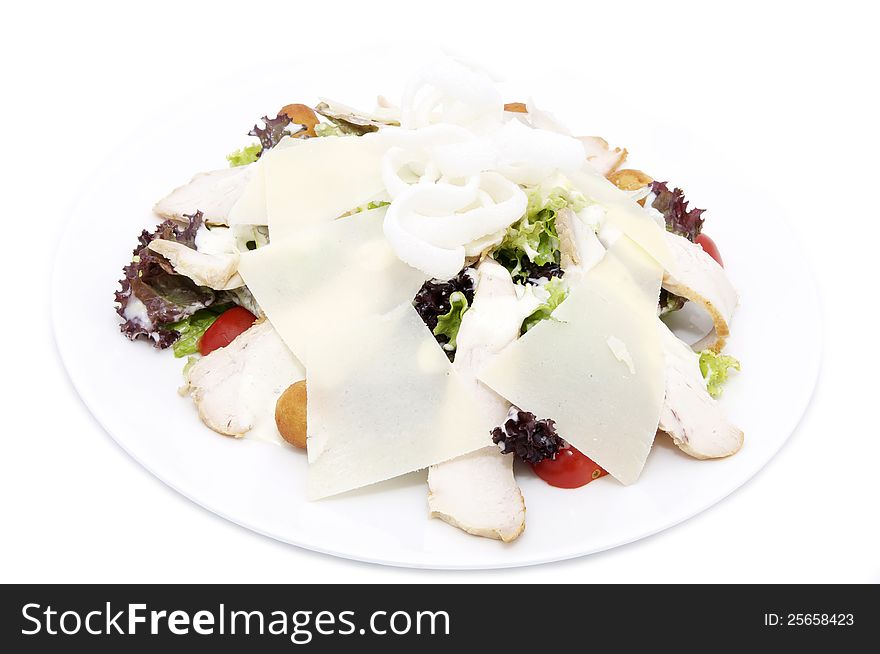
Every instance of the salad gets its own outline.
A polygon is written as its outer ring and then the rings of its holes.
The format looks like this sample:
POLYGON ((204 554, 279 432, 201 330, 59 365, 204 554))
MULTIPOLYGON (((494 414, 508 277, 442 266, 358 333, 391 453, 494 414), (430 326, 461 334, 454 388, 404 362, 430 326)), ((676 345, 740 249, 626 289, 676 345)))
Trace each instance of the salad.
POLYGON ((516 478, 531 471, 557 489, 579 488, 607 475, 624 486, 637 482, 655 438, 668 438, 695 460, 728 457, 743 447, 743 432, 728 420, 718 400, 728 376, 741 364, 723 351, 738 300, 715 243, 703 232, 703 210, 692 208, 680 187, 626 165, 628 152, 594 136, 576 136, 533 102, 508 102, 488 74, 453 59, 442 59, 413 76, 398 104, 381 97, 372 111, 361 111, 331 100, 285 106, 247 132, 254 140, 228 155, 228 167, 198 174, 154 205, 162 223, 140 234, 115 296, 122 333, 185 360, 181 394, 190 398, 205 426, 228 437, 257 439, 302 452, 309 462, 304 487, 309 499, 319 500, 419 470, 426 470, 429 514, 473 535, 512 541, 525 529, 525 500, 516 478), (711 318, 711 327, 694 343, 684 341, 666 323, 688 304, 711 318))

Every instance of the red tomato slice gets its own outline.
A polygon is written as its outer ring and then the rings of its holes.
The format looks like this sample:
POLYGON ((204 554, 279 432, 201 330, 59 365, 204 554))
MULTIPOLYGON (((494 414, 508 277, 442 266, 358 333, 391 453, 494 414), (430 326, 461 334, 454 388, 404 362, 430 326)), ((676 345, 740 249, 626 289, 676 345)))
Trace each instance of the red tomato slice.
POLYGON ((236 306, 222 313, 210 327, 205 331, 199 342, 199 350, 202 355, 206 355, 215 350, 228 345, 239 335, 251 327, 256 319, 252 313, 242 307, 236 306))
POLYGON ((561 488, 578 488, 608 473, 588 457, 573 447, 567 447, 558 452, 555 459, 546 459, 532 466, 536 474, 550 485, 561 488))
POLYGON ((697 236, 695 242, 701 246, 705 252, 711 256, 720 266, 724 266, 721 256, 716 244, 710 237, 702 233, 697 236))

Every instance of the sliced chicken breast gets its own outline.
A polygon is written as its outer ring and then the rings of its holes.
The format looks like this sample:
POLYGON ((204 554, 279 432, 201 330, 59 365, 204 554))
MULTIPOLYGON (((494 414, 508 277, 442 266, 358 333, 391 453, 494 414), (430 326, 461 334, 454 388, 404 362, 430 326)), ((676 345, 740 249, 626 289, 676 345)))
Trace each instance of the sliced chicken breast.
MULTIPOLYGON (((472 534, 509 542, 517 538, 525 528, 525 504, 513 473, 513 457, 503 455, 486 433, 487 447, 461 457, 430 467, 428 475, 430 515, 472 534)), ((478 266, 478 278, 473 305, 464 315, 458 335, 454 366, 461 378, 471 385, 475 396, 493 422, 499 424, 505 419, 510 405, 502 398, 477 380, 477 373, 493 355, 518 337, 522 321, 538 306, 530 297, 520 298, 508 271, 492 259, 486 259, 478 266)))
POLYGON ((239 253, 210 254, 198 251, 183 244, 173 241, 161 239, 155 239, 149 243, 148 248, 167 258, 175 271, 192 279, 196 284, 218 290, 230 290, 244 286, 244 281, 237 272, 239 261, 239 253))
POLYGON ((219 433, 236 437, 244 436, 280 444, 284 443, 275 425, 275 408, 278 397, 292 384, 305 378, 305 371, 268 321, 257 323, 234 340, 227 346, 214 351, 197 361, 187 372, 185 390, 189 391, 203 422, 210 428, 219 433))
POLYGON ((719 403, 709 395, 699 365, 699 355, 677 337, 663 322, 658 320, 665 357, 666 379, 665 399, 660 417, 659 430, 667 433, 681 450, 698 459, 720 458, 732 455, 743 446, 744 433, 728 421, 719 403))
POLYGON ((429 470, 429 504, 431 517, 436 517, 470 534, 509 542, 515 540, 525 529, 525 506, 522 494, 516 482, 512 469, 513 457, 503 455, 497 446, 492 445, 455 459, 433 466, 429 470))
POLYGON ((320 114, 332 120, 342 122, 354 127, 367 128, 363 131, 373 130, 390 125, 399 125, 400 117, 400 110, 395 107, 378 105, 374 112, 361 111, 339 102, 322 97, 315 110, 320 114))
POLYGON ((201 211, 206 224, 217 225, 228 225, 229 211, 242 194, 254 171, 254 165, 248 165, 217 170, 196 174, 188 184, 179 187, 154 205, 153 211, 164 218, 187 222, 185 216, 201 211))
POLYGON ((694 350, 712 349, 717 352, 721 351, 730 333, 729 325, 739 301, 738 294, 720 265, 698 245, 681 236, 666 231, 667 244, 675 262, 674 273, 665 272, 662 284, 665 289, 694 302, 703 307, 712 318, 713 328, 708 334, 692 346, 694 350))
POLYGON ((597 172, 606 177, 618 169, 625 161, 628 153, 625 149, 617 148, 611 149, 607 141, 601 137, 589 136, 578 137, 578 139, 583 145, 588 162, 597 172))

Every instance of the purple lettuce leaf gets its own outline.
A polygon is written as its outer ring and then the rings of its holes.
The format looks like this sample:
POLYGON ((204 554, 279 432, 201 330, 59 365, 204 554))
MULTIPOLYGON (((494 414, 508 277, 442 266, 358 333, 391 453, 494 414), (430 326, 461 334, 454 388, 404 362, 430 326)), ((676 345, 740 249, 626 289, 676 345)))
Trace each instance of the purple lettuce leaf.
POLYGON ((651 190, 655 196, 651 206, 662 213, 666 222, 667 230, 680 235, 693 242, 700 233, 704 220, 701 216, 705 210, 699 209, 688 209, 688 202, 685 198, 682 189, 676 188, 671 191, 667 188, 667 183, 654 181, 651 185, 651 190))
POLYGON ((290 135, 290 131, 286 128, 291 124, 291 118, 284 113, 279 113, 276 117, 271 119, 265 116, 262 119, 265 126, 261 128, 256 124, 247 135, 255 136, 259 139, 262 149, 259 156, 264 152, 274 147, 285 136, 290 135))
MULTIPOLYGON (((417 293, 412 302, 415 309, 426 325, 431 331, 440 345, 444 346, 449 343, 449 337, 444 332, 436 333, 440 317, 449 313, 452 308, 451 296, 456 292, 463 293, 467 306, 473 303, 475 288, 473 269, 466 268, 455 277, 449 280, 427 280, 417 293)), ((443 348, 450 360, 454 360, 454 349, 443 348)))
POLYGON ((533 413, 516 409, 512 409, 508 417, 502 425, 491 431, 492 441, 502 447, 502 453, 507 454, 511 453, 527 463, 536 464, 545 459, 554 459, 561 448, 565 446, 565 442, 558 434, 555 427, 555 422, 551 419, 537 419, 533 413))
POLYGON ((116 292, 117 312, 124 320, 120 330, 132 341, 141 337, 149 338, 157 348, 163 349, 171 345, 180 335, 168 325, 184 319, 201 309, 213 305, 218 295, 211 289, 199 286, 188 277, 175 273, 169 261, 148 248, 149 243, 156 239, 176 241, 189 247, 195 247, 195 235, 202 223, 202 213, 198 212, 188 218, 188 225, 182 226, 169 220, 160 224, 153 233, 143 230, 133 251, 133 261, 123 268, 123 277, 120 281, 120 290, 116 292))

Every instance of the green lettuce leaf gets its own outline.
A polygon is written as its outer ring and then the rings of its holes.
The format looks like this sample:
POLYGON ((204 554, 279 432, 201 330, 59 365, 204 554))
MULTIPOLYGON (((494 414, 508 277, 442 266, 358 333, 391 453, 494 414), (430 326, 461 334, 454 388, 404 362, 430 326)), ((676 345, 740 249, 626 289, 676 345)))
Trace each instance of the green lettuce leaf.
POLYGON ((315 132, 318 137, 335 137, 344 136, 345 134, 339 126, 328 122, 320 122, 315 127, 315 132))
POLYGON ((558 186, 548 190, 538 187, 529 191, 528 203, 525 215, 518 221, 508 228, 503 240, 493 253, 494 258, 508 269, 515 281, 525 282, 533 278, 561 276, 560 267, 559 240, 555 224, 558 211, 566 206, 575 211, 580 211, 587 203, 580 194, 558 186))
POLYGON ((715 398, 720 396, 722 392, 722 386, 728 378, 730 368, 739 371, 741 368, 739 361, 731 356, 716 353, 710 350, 703 350, 700 355, 699 362, 701 373, 706 381, 708 393, 715 398))
POLYGON ((454 350, 457 346, 457 336, 461 325, 461 321, 463 316, 469 308, 467 298, 463 292, 457 291, 448 296, 451 307, 449 311, 445 314, 438 316, 437 320, 437 324, 433 331, 434 336, 445 336, 447 340, 443 347, 447 350, 454 350))
POLYGON ((367 204, 356 208, 351 213, 358 213, 371 210, 377 209, 391 204, 387 201, 372 201, 367 204))
POLYGON ((218 309, 214 307, 200 310, 180 321, 169 325, 168 328, 180 333, 179 338, 173 343, 172 348, 176 358, 197 354, 199 350, 199 342, 203 334, 215 321, 226 307, 218 309))
POLYGON ((523 321, 521 329, 521 333, 525 333, 530 329, 543 320, 551 318, 551 314, 568 295, 568 286, 561 278, 555 277, 547 282, 543 287, 550 294, 547 300, 523 321))
POLYGON ((380 208, 392 204, 388 201, 372 201, 366 204, 356 207, 347 212, 339 217, 345 217, 353 215, 359 213, 380 208))
POLYGON ((233 152, 225 157, 229 163, 230 167, 237 167, 247 165, 255 162, 260 156, 262 149, 261 144, 255 143, 233 152))

